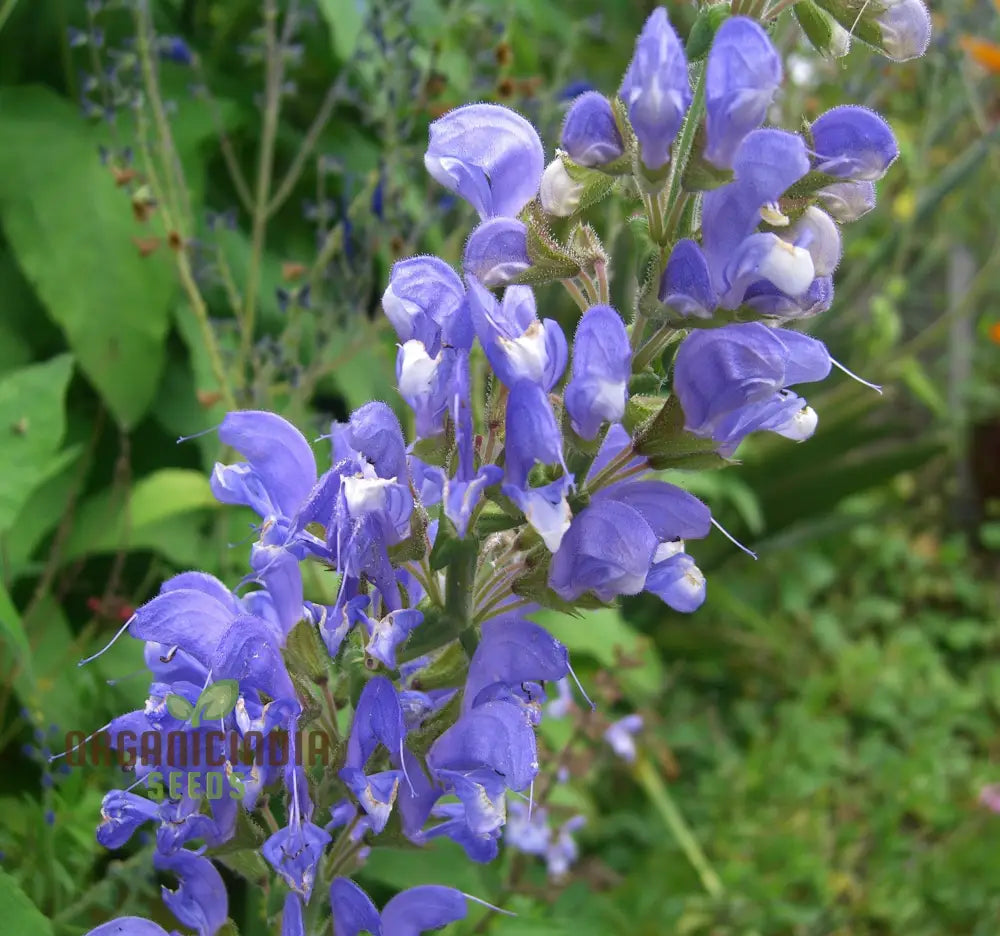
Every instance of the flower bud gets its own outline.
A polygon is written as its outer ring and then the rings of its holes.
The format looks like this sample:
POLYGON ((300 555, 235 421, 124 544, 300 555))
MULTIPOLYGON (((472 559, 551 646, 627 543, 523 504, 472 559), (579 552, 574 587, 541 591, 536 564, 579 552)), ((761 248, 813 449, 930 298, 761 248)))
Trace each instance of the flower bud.
POLYGON ((648 18, 638 39, 633 57, 626 72, 619 93, 627 108, 628 116, 640 145, 642 161, 649 170, 661 169, 670 160, 670 150, 692 98, 684 51, 679 39, 670 24, 665 9, 659 6, 648 18))
POLYGON ((540 189, 540 199, 544 212, 555 217, 569 217, 578 209, 585 186, 571 178, 561 158, 557 156, 548 166, 543 174, 540 189))
POLYGON ((840 260, 842 251, 840 233, 835 223, 827 213, 811 205, 788 231, 785 238, 788 242, 806 250, 811 257, 815 277, 823 277, 832 274, 840 260))
POLYGON ((825 112, 811 126, 816 170, 841 178, 864 181, 873 181, 881 178, 899 154, 898 144, 889 125, 876 113, 861 106, 841 105, 825 112))
POLYGON ((466 246, 463 259, 464 272, 475 276, 480 282, 489 287, 506 284, 527 270, 532 265, 527 253, 527 230, 522 222, 513 218, 498 217, 482 222, 471 234, 466 246))
POLYGON ((931 20, 929 11, 922 0, 892 0, 887 6, 886 10, 877 17, 876 22, 881 29, 882 43, 882 50, 886 56, 894 61, 900 62, 921 56, 925 53, 931 39, 931 20))
POLYGON ((833 58, 840 58, 846 56, 850 50, 851 42, 851 34, 826 11, 822 9, 812 0, 799 0, 793 8, 796 17, 805 34, 811 43, 821 54, 833 58))
MULTIPOLYGON (((577 97, 568 112, 562 128, 561 146, 574 161, 581 166, 596 167, 613 161, 624 155, 624 144, 609 102, 604 96, 596 92, 590 92, 577 97)), ((545 179, 543 175, 542 187, 544 192, 545 179)))
POLYGON ((781 59, 766 33, 756 22, 745 17, 734 17, 725 21, 718 31, 708 57, 706 72, 706 122, 707 144, 704 157, 718 168, 732 168, 735 156, 743 140, 749 133, 762 125, 774 95, 782 80, 781 59))
POLYGON ((830 185, 818 191, 817 196, 824 210, 836 221, 842 224, 856 221, 875 207, 876 199, 875 184, 870 181, 848 181, 830 185))

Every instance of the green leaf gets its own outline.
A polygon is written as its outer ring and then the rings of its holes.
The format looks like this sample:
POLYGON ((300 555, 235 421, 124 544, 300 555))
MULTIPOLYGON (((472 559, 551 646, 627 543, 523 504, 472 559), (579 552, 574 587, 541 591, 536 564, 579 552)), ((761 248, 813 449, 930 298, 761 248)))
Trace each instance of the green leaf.
POLYGON ((51 936, 53 930, 50 922, 38 909, 22 890, 15 879, 4 871, 0 869, 0 917, 3 921, 4 931, 13 934, 23 934, 29 936, 51 936))
MULTIPOLYGON (((30 665, 30 646, 18 611, 0 582, 0 633, 4 638, 4 643, 12 647, 20 657, 21 662, 26 665, 30 665)), ((0 665, 0 671, 6 675, 7 665, 0 665)))
POLYGON ((54 473, 52 464, 65 430, 63 402, 72 367, 72 358, 68 355, 61 355, 50 361, 17 370, 0 379, 0 436, 3 440, 3 464, 0 470, 0 531, 8 529, 31 492, 54 473))
POLYGON ((351 58, 362 35, 367 11, 367 0, 320 0, 319 8, 328 25, 334 50, 341 61, 345 61, 351 58))
POLYGON ((149 549, 163 552, 170 557, 170 549, 165 549, 161 535, 164 529, 177 536, 176 522, 180 522, 194 540, 201 538, 197 526, 188 515, 192 512, 218 506, 211 493, 208 479, 197 470, 164 468, 137 481, 130 493, 126 510, 121 497, 111 488, 96 494, 81 505, 72 532, 68 538, 61 557, 64 563, 84 556, 117 551, 121 549, 149 549))
POLYGON ((79 364, 121 424, 131 428, 145 412, 154 397, 164 358, 169 307, 176 285, 167 252, 141 259, 131 239, 146 232, 132 217, 127 193, 116 188, 113 177, 96 157, 101 133, 82 122, 73 104, 42 87, 7 87, 0 90, 0 135, 6 141, 0 152, 0 213, 4 231, 19 264, 51 316, 60 325, 79 364))

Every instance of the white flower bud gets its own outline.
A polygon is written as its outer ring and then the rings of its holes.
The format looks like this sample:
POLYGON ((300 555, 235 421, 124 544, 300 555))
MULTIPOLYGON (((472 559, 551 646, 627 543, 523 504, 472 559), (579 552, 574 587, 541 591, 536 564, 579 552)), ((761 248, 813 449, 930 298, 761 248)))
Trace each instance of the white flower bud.
POLYGON ((543 209, 547 214, 557 217, 569 217, 578 209, 584 188, 582 183, 573 181, 561 159, 558 155, 547 167, 542 176, 540 187, 540 198, 543 209))

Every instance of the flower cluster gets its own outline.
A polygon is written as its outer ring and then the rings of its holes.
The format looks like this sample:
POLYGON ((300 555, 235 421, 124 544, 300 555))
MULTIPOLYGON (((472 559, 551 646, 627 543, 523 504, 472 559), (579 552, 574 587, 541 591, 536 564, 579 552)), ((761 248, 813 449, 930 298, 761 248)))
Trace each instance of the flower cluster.
MULTIPOLYGON (((409 440, 390 405, 371 401, 330 429, 330 467, 322 469, 302 433, 272 412, 232 411, 218 428, 219 441, 243 460, 215 466, 210 485, 220 502, 251 508, 259 518, 246 577, 235 590, 201 571, 176 575, 125 626, 142 642, 152 678, 146 705, 106 726, 112 746, 160 801, 127 790, 106 795, 98 837, 116 848, 147 822, 156 825, 156 866, 181 882, 163 898, 183 925, 213 936, 227 919, 226 893, 210 851, 228 843, 259 850, 285 888, 282 936, 304 936, 318 900, 328 900, 336 936, 419 933, 464 917, 470 897, 447 887, 413 887, 378 909, 349 877, 384 832, 420 845, 446 836, 477 862, 494 859, 501 841, 547 860, 551 875, 561 878, 576 856, 576 817, 554 832, 532 797, 540 766, 535 734, 550 683, 561 687, 549 710, 565 705, 569 654, 530 614, 541 606, 570 612, 647 591, 678 612, 693 613, 705 599, 706 583, 686 545, 709 535, 714 522, 708 505, 655 473, 660 469, 724 465, 747 434, 765 429, 801 441, 815 429, 817 416, 789 387, 826 378, 833 363, 822 342, 784 327, 830 307, 843 225, 874 206, 874 185, 898 154, 894 136, 880 117, 860 107, 836 106, 798 133, 763 126, 782 80, 782 62, 762 25, 743 15, 723 19, 705 55, 692 62, 661 8, 645 23, 616 101, 585 92, 569 108, 556 158, 548 163, 536 129, 513 110, 489 103, 459 107, 432 123, 425 164, 432 178, 471 206, 480 220, 468 238, 460 271, 438 257, 416 256, 394 265, 381 304, 398 338, 397 384, 416 430, 409 440), (581 212, 612 192, 644 205, 650 276, 631 326, 611 304, 608 255, 581 212), (534 284, 562 281, 581 309, 571 341, 559 320, 539 316, 534 284), (306 566, 336 574, 322 595, 306 566), (633 389, 666 381, 670 396, 644 396, 633 389), (240 818, 245 812, 264 815, 270 831, 240 818), (331 743, 314 744, 318 728, 331 743)), ((604 738, 623 761, 635 760, 639 715, 611 724, 604 738)), ((160 926, 132 918, 97 928, 91 935, 163 936, 160 926)), ((883 4, 874 12, 891 19, 904 4, 883 4)))

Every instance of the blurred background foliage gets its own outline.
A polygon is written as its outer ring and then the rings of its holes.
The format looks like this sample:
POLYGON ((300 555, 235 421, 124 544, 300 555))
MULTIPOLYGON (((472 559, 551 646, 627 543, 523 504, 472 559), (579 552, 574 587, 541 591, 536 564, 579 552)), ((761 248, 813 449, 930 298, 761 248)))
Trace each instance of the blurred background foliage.
MULTIPOLYGON (((237 405, 275 408, 316 434, 372 396, 394 404, 393 343, 378 302, 393 260, 423 250, 457 261, 469 213, 426 178, 421 160, 429 120, 466 100, 500 100, 530 116, 551 148, 566 101, 587 85, 613 94, 650 2, 506 0, 323 0, 299 4, 304 15, 280 88, 265 88, 259 0, 159 0, 151 5, 156 34, 138 29, 128 5, 70 0, 0 2, 0 708, 0 914, 6 933, 77 936, 115 910, 162 916, 144 845, 106 854, 93 839, 103 791, 124 781, 110 769, 65 770, 45 759, 69 728, 93 730, 142 701, 140 648, 121 642, 89 668, 77 669, 173 571, 197 566, 235 582, 248 517, 214 506, 206 475, 219 452, 213 435, 178 445, 176 439, 216 424, 229 401, 217 381, 221 370, 237 405), (143 41, 159 52, 160 115, 148 95, 135 111, 135 66, 143 41), (268 211, 259 211, 258 148, 273 142, 268 211), (142 165, 144 147, 165 171, 157 199, 142 165), (280 118, 268 128, 268 93, 280 100, 280 118), (258 310, 249 334, 236 312, 258 310)), ((948 0, 934 9, 936 39, 924 60, 894 66, 860 48, 838 63, 819 60, 789 22, 776 35, 790 65, 778 117, 789 128, 846 99, 882 111, 899 135, 903 157, 879 188, 879 209, 848 229, 834 307, 813 326, 843 363, 885 387, 881 397, 846 379, 831 379, 810 400, 822 419, 810 443, 752 439, 737 470, 678 477, 761 555, 755 564, 718 537, 698 545, 698 565, 712 572, 707 605, 690 619, 640 599, 582 620, 551 620, 608 717, 639 709, 647 720, 635 766, 615 762, 606 748, 549 729, 544 742, 567 755, 574 778, 555 793, 552 808, 586 814, 579 866, 566 881, 546 882, 544 868, 508 855, 482 869, 448 849, 375 852, 361 879, 374 895, 421 882, 449 883, 512 907, 519 917, 479 919, 455 931, 518 934, 995 934, 1000 910, 1000 820, 978 802, 981 789, 1000 778, 1000 509, 1000 228, 1000 13, 988 3, 948 0)), ((636 288, 627 220, 596 209, 594 221, 615 253, 615 302, 627 312, 636 288)), ((232 914, 247 936, 263 933, 258 894, 233 880, 232 914)), ((573 307, 556 290, 539 294, 546 314, 572 323, 573 307)), ((682 36, 695 18, 695 4, 668 4, 682 36)))

